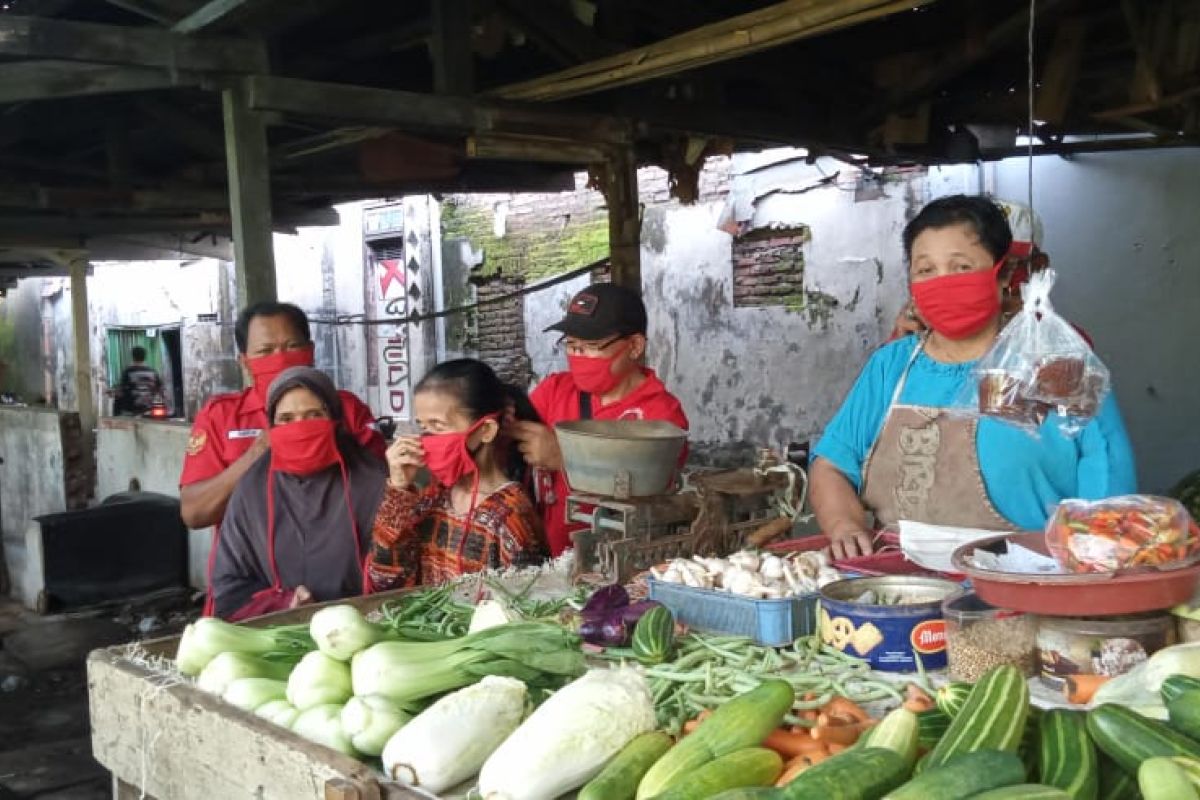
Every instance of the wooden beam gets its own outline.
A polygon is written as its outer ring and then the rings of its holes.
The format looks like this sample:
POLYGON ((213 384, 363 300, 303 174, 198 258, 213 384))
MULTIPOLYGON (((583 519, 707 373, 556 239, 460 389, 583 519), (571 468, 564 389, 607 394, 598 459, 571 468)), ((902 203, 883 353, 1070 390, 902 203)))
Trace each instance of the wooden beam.
POLYGON ((607 204, 609 231, 610 261, 613 282, 642 294, 640 254, 641 210, 638 189, 637 164, 632 148, 615 148, 602 167, 602 188, 607 204))
POLYGON ((887 2, 880 0, 787 0, 769 7, 711 24, 642 48, 631 50, 532 80, 503 87, 490 93, 507 99, 533 101, 552 101, 641 82, 744 56, 799 40, 832 32, 924 5, 933 1, 887 2))
MULTIPOLYGON (((185 111, 174 104, 163 100, 145 98, 137 101, 137 108, 175 140, 197 154, 213 160, 224 160, 225 155, 224 137, 220 130, 208 121, 185 111)), ((212 123, 220 124, 220 119, 214 116, 212 123)))
POLYGON ((1042 78, 1041 85, 1035 96, 1035 118, 1047 124, 1058 125, 1065 121, 1077 79, 1087 36, 1087 20, 1080 18, 1063 20, 1058 27, 1042 78))
POLYGON ((109 4, 150 20, 167 27, 171 26, 177 17, 163 10, 154 3, 143 0, 106 0, 109 4))
POLYGON ((211 231, 226 232, 230 229, 230 218, 227 212, 206 212, 201 214, 157 215, 145 217, 127 216, 121 217, 44 215, 32 214, 0 214, 0 235, 75 237, 86 237, 96 235, 140 234, 174 232, 178 233, 211 231))
POLYGON ((1095 112, 1091 116, 1096 119, 1103 120, 1113 120, 1131 117, 1164 109, 1170 107, 1183 104, 1200 95, 1200 85, 1196 85, 1164 97, 1150 101, 1135 103, 1122 107, 1095 112))
POLYGON ((469 96, 474 90, 474 57, 472 47, 472 17, 471 0, 432 0, 432 41, 431 54, 434 71, 434 93, 441 95, 469 96))
POLYGON ((265 125, 260 115, 249 107, 244 86, 240 83, 222 91, 226 145, 230 209, 232 218, 239 307, 263 300, 273 300, 276 296, 275 266, 273 252, 269 162, 265 125))
MULTIPOLYGON (((964 41, 951 51, 940 56, 937 71, 929 75, 924 75, 892 91, 884 101, 865 110, 862 116, 864 120, 878 120, 888 113, 905 108, 930 98, 941 88, 1004 47, 1019 41, 1027 34, 1030 11, 1026 8, 1013 14, 998 24, 988 28, 981 41, 964 41)), ((1065 0, 1042 0, 1037 6, 1037 13, 1043 20, 1065 0)))
POLYGON ((165 189, 111 189, 75 186, 43 186, 35 184, 0 184, 0 207, 31 210, 119 212, 225 210, 228 206, 228 196, 218 189, 198 189, 190 187, 176 187, 165 189))
POLYGON ((173 32, 183 34, 193 34, 219 22, 226 17, 244 7, 254 0, 210 0, 202 6, 176 23, 172 27, 173 32))
POLYGON ((164 67, 171 70, 246 73, 266 73, 268 67, 265 49, 260 42, 230 38, 196 38, 153 29, 28 17, 0 15, 0 56, 62 60, 149 67, 164 67))
POLYGON ((253 75, 245 80, 249 108, 259 111, 272 111, 306 117, 354 121, 370 125, 399 127, 411 131, 463 134, 478 133, 500 133, 550 135, 587 141, 617 144, 630 142, 630 125, 622 119, 603 115, 549 110, 536 107, 348 85, 253 75))
POLYGON ((1133 0, 1121 0, 1120 5, 1126 21, 1137 57, 1130 93, 1131 102, 1156 102, 1162 97, 1163 91, 1159 73, 1161 53, 1153 40, 1154 17, 1144 23, 1133 0))
POLYGON ((197 73, 157 68, 100 65, 50 59, 0 64, 0 105, 38 100, 91 95, 147 91, 200 85, 197 73))
POLYGON ((601 38, 590 28, 582 23, 569 12, 565 4, 543 0, 500 0, 504 15, 538 47, 553 59, 566 66, 574 66, 583 61, 599 59, 620 51, 621 47, 601 38))
POLYGON ((604 161, 608 157, 604 146, 547 137, 501 135, 488 134, 468 138, 466 148, 467 155, 471 158, 587 165, 604 161))
MULTIPOLYGON (((1080 154, 1177 148, 1195 148, 1200 150, 1200 136, 1193 135, 1163 138, 1149 137, 1131 139, 1127 138, 1101 138, 1067 143, 1034 145, 1033 155, 1052 155, 1067 156, 1080 154)), ((1016 157, 1025 157, 1030 149, 1023 145, 1018 147, 982 152, 982 161, 995 161, 1016 157)))

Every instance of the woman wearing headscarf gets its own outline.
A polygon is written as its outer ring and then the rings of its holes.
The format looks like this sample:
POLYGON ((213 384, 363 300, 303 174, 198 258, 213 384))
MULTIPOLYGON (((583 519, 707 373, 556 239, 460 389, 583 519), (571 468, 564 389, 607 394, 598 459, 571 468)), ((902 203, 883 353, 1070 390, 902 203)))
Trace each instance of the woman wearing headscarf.
POLYGON ((324 373, 309 367, 293 367, 280 374, 271 385, 267 397, 270 448, 241 479, 233 492, 220 532, 210 576, 208 612, 234 621, 314 601, 327 601, 360 594, 364 588, 363 564, 371 542, 372 522, 382 499, 387 473, 385 465, 355 442, 344 428, 342 406, 333 383, 324 373))

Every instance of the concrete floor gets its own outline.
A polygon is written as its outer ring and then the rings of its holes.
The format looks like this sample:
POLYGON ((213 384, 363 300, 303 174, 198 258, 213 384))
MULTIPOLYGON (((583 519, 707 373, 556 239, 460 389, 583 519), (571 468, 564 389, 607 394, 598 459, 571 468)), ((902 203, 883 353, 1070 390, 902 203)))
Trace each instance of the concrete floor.
POLYGON ((0 800, 98 800, 111 797, 111 776, 91 755, 85 658, 91 650, 131 640, 173 634, 198 614, 198 606, 189 595, 168 594, 83 613, 41 617, 0 596, 0 800))

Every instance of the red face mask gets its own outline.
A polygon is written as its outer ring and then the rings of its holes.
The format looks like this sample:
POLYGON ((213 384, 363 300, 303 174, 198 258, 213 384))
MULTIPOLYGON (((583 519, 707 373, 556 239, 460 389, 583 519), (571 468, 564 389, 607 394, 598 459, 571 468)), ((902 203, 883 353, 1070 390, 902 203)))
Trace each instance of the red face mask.
POLYGON ((911 289, 912 298, 920 315, 933 330, 953 341, 967 338, 979 332, 1000 313, 1001 306, 996 276, 1004 264, 1002 260, 990 269, 948 275, 913 283, 911 289))
POLYGON ((269 355, 247 359, 247 366, 254 380, 254 389, 265 407, 267 403, 267 394, 271 384, 277 376, 290 367, 299 366, 314 367, 314 345, 310 343, 302 348, 278 351, 269 355))
POLYGON ((628 348, 609 356, 585 356, 568 354, 567 358, 570 373, 577 387, 580 391, 598 395, 603 395, 613 390, 621 380, 620 376, 613 373, 612 367, 615 362, 628 348))
POLYGON ((271 467, 273 471, 302 475, 313 474, 339 461, 340 457, 336 444, 335 423, 329 419, 309 419, 276 426, 269 429, 271 467))
POLYGON ((467 439, 487 421, 496 419, 498 415, 489 415, 480 419, 466 431, 422 436, 422 447, 424 451, 426 465, 433 477, 442 485, 446 487, 454 486, 462 477, 477 472, 478 468, 467 445, 467 439))

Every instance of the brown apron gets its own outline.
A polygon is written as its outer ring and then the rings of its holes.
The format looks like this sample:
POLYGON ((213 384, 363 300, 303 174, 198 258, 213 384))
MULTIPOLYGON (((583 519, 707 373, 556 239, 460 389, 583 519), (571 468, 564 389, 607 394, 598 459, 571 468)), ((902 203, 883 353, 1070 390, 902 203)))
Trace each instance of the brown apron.
POLYGON ((875 516, 877 527, 895 526, 901 519, 937 525, 995 530, 1011 530, 1013 526, 996 509, 988 497, 979 465, 976 443, 977 419, 951 414, 942 408, 907 405, 898 402, 913 364, 926 345, 923 340, 915 349, 895 389, 884 424, 866 459, 861 498, 875 516))

